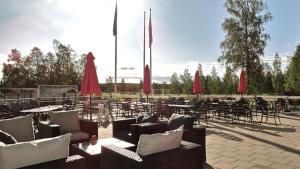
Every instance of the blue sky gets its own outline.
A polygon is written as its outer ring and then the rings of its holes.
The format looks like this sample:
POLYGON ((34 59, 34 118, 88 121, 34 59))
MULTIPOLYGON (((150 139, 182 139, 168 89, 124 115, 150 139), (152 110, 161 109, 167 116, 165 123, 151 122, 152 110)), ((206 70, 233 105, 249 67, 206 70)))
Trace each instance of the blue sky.
MULTIPOLYGON (((228 15, 224 6, 225 0, 118 0, 118 69, 119 81, 124 77, 126 82, 133 82, 142 76, 143 32, 143 11, 147 11, 146 22, 148 28, 149 8, 152 8, 153 42, 152 54, 153 58, 153 75, 155 81, 167 81, 174 71, 179 74, 187 67, 193 75, 199 62, 203 65, 204 74, 210 73, 212 65, 216 67, 219 75, 223 75, 224 67, 218 63, 217 59, 221 52, 219 45, 225 35, 221 26, 224 20, 228 15), (130 66, 130 70, 123 69, 130 66)), ((6 56, 13 47, 19 49, 23 55, 27 55, 34 46, 41 48, 44 53, 52 51, 52 42, 55 38, 63 43, 71 45, 78 54, 93 52, 100 82, 105 82, 106 77, 114 75, 114 38, 112 34, 112 28, 115 5, 115 0, 0 0, 0 62, 6 61, 6 56)), ((278 52, 286 65, 288 56, 292 55, 296 46, 300 41, 300 0, 266 0, 270 11, 273 16, 273 20, 266 24, 266 32, 270 34, 271 38, 265 51, 264 61, 271 62, 276 52, 278 52)), ((146 52, 146 62, 149 63, 149 48, 146 52)), ((146 35, 146 43, 149 40, 146 35)))

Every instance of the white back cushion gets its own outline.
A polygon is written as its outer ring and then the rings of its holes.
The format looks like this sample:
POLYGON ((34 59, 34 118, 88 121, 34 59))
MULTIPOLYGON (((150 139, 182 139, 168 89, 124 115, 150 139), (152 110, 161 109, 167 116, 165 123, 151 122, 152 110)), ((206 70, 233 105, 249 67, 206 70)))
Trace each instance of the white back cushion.
POLYGON ((137 148, 137 153, 142 156, 143 156, 164 151, 174 149, 179 147, 182 139, 183 130, 183 126, 182 126, 178 128, 178 129, 165 132, 166 133, 158 133, 150 135, 148 134, 143 134, 140 136, 137 148))
POLYGON ((22 116, 24 117, 20 117, 8 119, 0 120, 0 129, 5 132, 13 136, 18 142, 31 141, 35 139, 34 133, 32 116, 22 116))
POLYGON ((3 146, 0 145, 0 169, 13 169, 32 165, 64 158, 68 157, 70 138, 71 134, 67 134, 57 137, 37 140, 29 142, 22 142, 14 144, 3 146))
POLYGON ((60 129, 61 133, 69 133, 76 132, 80 131, 80 127, 79 122, 78 111, 76 110, 72 110, 74 111, 66 111, 54 112, 50 114, 49 113, 51 123, 57 124, 61 126, 60 129))

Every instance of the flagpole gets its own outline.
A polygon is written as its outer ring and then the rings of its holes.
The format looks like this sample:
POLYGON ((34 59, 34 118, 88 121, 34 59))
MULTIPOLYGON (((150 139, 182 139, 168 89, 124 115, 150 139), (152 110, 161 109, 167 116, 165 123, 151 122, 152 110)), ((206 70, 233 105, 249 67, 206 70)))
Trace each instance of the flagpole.
MULTIPOLYGON (((150 49, 150 84, 152 84, 152 72, 153 67, 152 62, 152 42, 151 40, 150 49)), ((151 19, 151 10, 152 10, 150 7, 150 21, 152 22, 151 19)), ((151 24, 151 37, 152 35, 152 23, 151 24)), ((152 90, 152 85, 151 86, 151 92, 152 90)))
MULTIPOLYGON (((143 46, 144 44, 143 49, 143 63, 142 72, 145 72, 144 71, 145 65, 145 15, 146 11, 144 11, 144 42, 143 46)), ((145 76, 144 73, 143 73, 143 82, 145 79, 144 80, 145 76)))
POLYGON ((113 34, 115 37, 115 78, 114 91, 116 95, 117 93, 117 0, 116 2, 115 14, 114 19, 113 34))
POLYGON ((115 82, 114 89, 116 95, 117 93, 117 35, 116 33, 115 40, 115 82))

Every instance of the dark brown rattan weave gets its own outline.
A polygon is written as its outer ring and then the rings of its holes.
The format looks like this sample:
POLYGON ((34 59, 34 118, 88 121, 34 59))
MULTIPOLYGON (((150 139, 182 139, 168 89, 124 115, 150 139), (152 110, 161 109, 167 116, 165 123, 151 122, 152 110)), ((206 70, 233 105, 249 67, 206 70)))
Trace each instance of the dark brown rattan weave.
POLYGON ((69 156, 68 158, 64 159, 56 160, 42 163, 20 168, 21 169, 85 169, 85 160, 82 156, 78 155, 73 155, 75 156, 69 156))
POLYGON ((201 146, 197 144, 192 143, 183 141, 181 146, 179 148, 149 155, 144 156, 140 156, 135 152, 110 145, 104 146, 102 148, 101 165, 101 169, 203 169, 203 163, 199 156, 201 156, 201 146))

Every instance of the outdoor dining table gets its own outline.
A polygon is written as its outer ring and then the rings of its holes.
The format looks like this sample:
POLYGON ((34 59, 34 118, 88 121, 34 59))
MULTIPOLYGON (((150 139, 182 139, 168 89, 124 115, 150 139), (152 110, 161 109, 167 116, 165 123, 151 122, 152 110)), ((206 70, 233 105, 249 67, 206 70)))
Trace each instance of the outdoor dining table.
POLYGON ((191 110, 195 109, 195 105, 187 104, 183 105, 177 104, 168 104, 168 105, 172 112, 172 108, 173 110, 174 108, 175 112, 180 113, 180 110, 183 110, 185 114, 188 114, 190 110, 191 110))
POLYGON ((58 110, 63 108, 63 105, 48 105, 50 106, 45 106, 31 109, 23 110, 19 112, 23 113, 27 115, 28 114, 33 114, 33 117, 35 125, 39 124, 38 123, 38 121, 40 114, 41 114, 53 111, 58 110))

